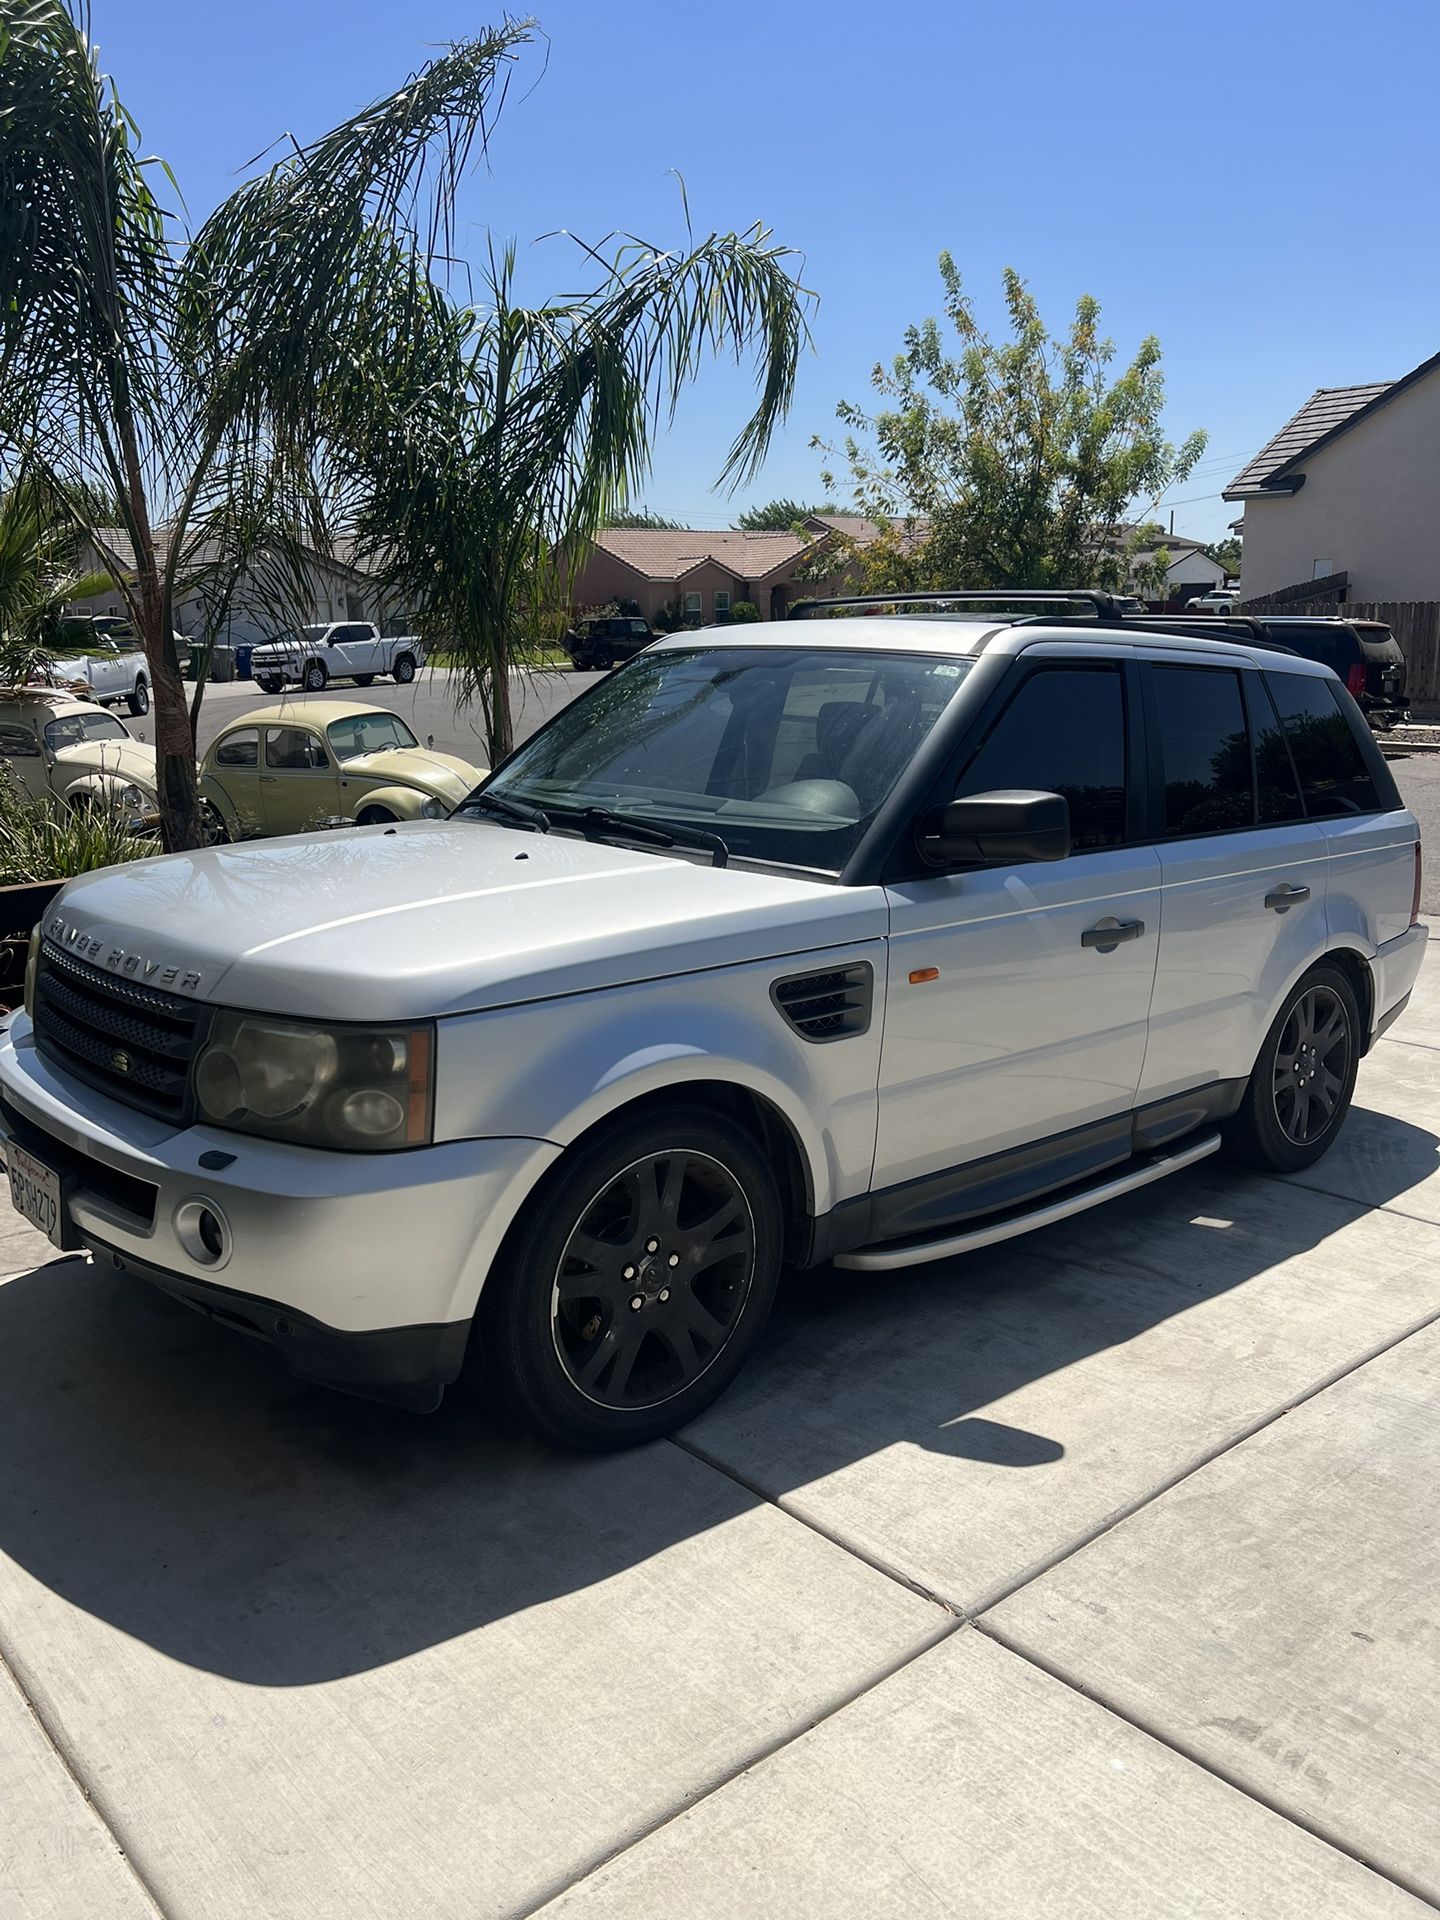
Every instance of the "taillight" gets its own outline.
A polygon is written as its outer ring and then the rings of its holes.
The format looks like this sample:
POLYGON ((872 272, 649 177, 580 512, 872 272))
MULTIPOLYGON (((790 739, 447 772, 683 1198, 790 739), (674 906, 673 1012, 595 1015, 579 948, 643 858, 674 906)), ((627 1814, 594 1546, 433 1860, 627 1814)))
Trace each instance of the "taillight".
POLYGON ((1414 880, 1411 915, 1411 926, 1419 923, 1422 886, 1423 864, 1422 847, 1418 838, 1415 847, 1414 880))
POLYGON ((1363 663, 1352 663, 1347 670, 1345 683, 1348 691, 1358 699, 1366 690, 1366 669, 1363 663))

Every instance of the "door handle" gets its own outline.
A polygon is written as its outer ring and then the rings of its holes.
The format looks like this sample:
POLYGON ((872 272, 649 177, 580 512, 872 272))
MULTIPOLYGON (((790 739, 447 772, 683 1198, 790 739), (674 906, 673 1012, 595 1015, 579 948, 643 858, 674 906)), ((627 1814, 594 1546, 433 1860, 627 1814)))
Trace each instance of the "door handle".
POLYGON ((1265 895, 1265 908, 1281 913, 1285 912, 1289 907, 1305 902, 1311 898, 1311 888, 1306 885, 1291 885, 1287 883, 1265 895))
POLYGON ((260 781, 262 784, 269 783, 275 783, 276 776, 265 774, 260 775, 260 781))
POLYGON ((1145 923, 1139 920, 1121 921, 1113 917, 1107 917, 1092 928, 1084 931, 1081 936, 1081 947, 1092 948, 1103 953, 1111 952, 1120 944, 1141 938, 1145 932, 1145 923))

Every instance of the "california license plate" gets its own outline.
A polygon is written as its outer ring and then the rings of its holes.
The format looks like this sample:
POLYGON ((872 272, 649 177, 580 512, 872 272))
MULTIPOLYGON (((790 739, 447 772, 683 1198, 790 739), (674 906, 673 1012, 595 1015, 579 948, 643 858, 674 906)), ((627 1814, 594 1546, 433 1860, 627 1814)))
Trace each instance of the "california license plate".
POLYGON ((59 1175, 18 1145, 11 1141, 7 1146, 8 1172, 13 1205, 32 1226, 45 1235, 56 1246, 62 1248, 66 1245, 66 1219, 59 1175))

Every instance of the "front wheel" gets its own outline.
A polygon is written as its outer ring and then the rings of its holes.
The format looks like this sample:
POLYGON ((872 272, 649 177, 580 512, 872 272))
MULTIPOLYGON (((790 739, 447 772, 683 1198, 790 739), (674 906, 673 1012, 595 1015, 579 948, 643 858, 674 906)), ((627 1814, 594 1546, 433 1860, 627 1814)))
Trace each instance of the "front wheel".
POLYGON ((200 819, 203 845, 210 846, 227 844, 231 837, 223 816, 210 801, 202 801, 200 811, 200 819))
POLYGON ((281 693, 284 683, 281 677, 264 674, 256 675, 256 681, 261 690, 269 694, 281 693))
POLYGON ((410 683, 415 678, 415 663, 412 656, 408 654, 402 654, 396 659, 393 669, 393 678, 395 682, 402 685, 410 683))
POLYGON ((1361 1024, 1356 996, 1346 972, 1331 963, 1321 963, 1301 978, 1272 1024, 1257 1058, 1241 1107, 1225 1127, 1226 1143, 1237 1158, 1262 1170, 1289 1174, 1311 1166, 1332 1145, 1352 1101, 1360 1054, 1361 1024))
POLYGON ((761 1149, 744 1130, 715 1114, 681 1109, 619 1123, 568 1155, 545 1183, 512 1233, 483 1294, 472 1341, 479 1365, 518 1417, 547 1441, 592 1451, 628 1447, 662 1436, 696 1415, 725 1389, 749 1353, 769 1313, 781 1262, 782 1216, 776 1183, 761 1149))
POLYGON ((615 655, 613 649, 607 645, 600 645, 594 648, 591 658, 594 670, 607 672, 614 668, 615 662, 615 655))
POLYGON ((139 717, 149 713, 151 703, 147 681, 142 677, 138 677, 133 690, 127 698, 128 709, 132 716, 139 717))
POLYGON ((323 691, 329 680, 328 671, 323 662, 313 660, 304 669, 302 684, 305 690, 311 692, 323 691))
POLYGON ((354 683, 359 687, 366 688, 372 685, 376 676, 372 673, 357 674, 353 676, 354 683))
POLYGON ((396 823, 397 817, 390 811, 382 807, 374 806, 364 808, 356 815, 356 826, 388 825, 396 823))

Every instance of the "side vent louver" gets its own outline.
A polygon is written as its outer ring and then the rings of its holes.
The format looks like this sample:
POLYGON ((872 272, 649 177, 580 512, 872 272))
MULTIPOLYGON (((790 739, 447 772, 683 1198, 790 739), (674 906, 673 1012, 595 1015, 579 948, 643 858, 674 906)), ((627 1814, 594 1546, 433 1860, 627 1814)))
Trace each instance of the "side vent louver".
POLYGON ((844 967, 795 975, 776 981, 771 988, 771 998, 790 1026, 809 1042, 823 1043, 865 1033, 870 1023, 873 994, 873 969, 867 961, 844 967))

